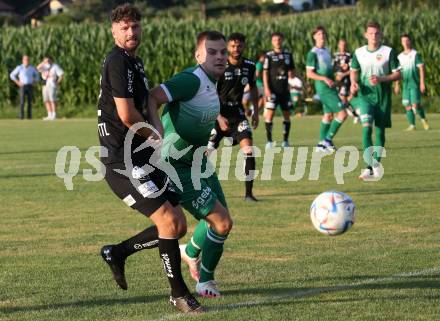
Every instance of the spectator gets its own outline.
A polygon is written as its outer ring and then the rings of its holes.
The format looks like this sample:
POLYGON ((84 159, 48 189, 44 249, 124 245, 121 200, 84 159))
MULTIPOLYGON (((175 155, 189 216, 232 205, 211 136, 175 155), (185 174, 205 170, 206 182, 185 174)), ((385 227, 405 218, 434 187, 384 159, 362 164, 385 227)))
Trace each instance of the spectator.
POLYGON ((48 56, 43 59, 43 60, 37 67, 38 71, 42 74, 42 77, 44 84, 42 92, 43 96, 43 100, 48 113, 47 117, 44 117, 43 120, 56 120, 56 105, 57 97, 56 95, 58 86, 63 79, 64 72, 58 64, 54 63, 52 57, 48 56))
POLYGON ((27 118, 30 119, 32 118, 32 101, 33 87, 34 83, 39 81, 39 76, 37 71, 34 66, 29 64, 29 58, 27 55, 23 55, 22 60, 22 64, 16 67, 10 74, 10 79, 19 87, 20 99, 20 119, 24 119, 24 109, 25 99, 27 99, 27 118))

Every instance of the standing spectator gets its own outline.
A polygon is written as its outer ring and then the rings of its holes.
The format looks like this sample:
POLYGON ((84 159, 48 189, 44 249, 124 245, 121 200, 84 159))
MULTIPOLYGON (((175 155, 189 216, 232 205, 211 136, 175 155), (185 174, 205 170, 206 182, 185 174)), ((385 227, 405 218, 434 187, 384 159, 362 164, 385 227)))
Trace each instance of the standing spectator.
POLYGON ((43 120, 56 120, 56 105, 57 97, 56 95, 57 87, 63 79, 64 72, 58 64, 54 63, 52 57, 48 56, 43 59, 43 60, 37 67, 38 71, 41 72, 44 84, 42 93, 45 106, 47 110, 48 116, 43 118, 43 120))
POLYGON ((29 58, 26 54, 22 58, 22 64, 16 67, 10 74, 10 79, 19 87, 20 97, 20 119, 24 119, 24 109, 25 97, 27 100, 27 118, 30 119, 32 118, 32 102, 33 84, 39 81, 39 76, 37 71, 34 66, 29 64, 29 58))

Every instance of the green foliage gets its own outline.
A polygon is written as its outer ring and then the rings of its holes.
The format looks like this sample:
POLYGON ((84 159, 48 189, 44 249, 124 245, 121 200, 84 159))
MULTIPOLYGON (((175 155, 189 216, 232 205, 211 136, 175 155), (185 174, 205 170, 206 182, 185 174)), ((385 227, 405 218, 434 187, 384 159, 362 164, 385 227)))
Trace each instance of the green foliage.
MULTIPOLYGON (((143 41, 138 53, 144 61, 147 74, 154 85, 158 84, 184 68, 194 64, 194 41, 197 33, 206 29, 217 29, 226 34, 237 31, 244 32, 248 40, 246 56, 254 58, 260 50, 271 48, 269 35, 276 30, 285 33, 285 47, 293 52, 297 72, 302 75, 305 69, 305 57, 312 44, 309 33, 318 24, 324 25, 328 30, 330 47, 335 51, 337 39, 341 37, 347 38, 351 50, 366 43, 363 37, 365 23, 373 17, 383 25, 385 37, 384 43, 400 51, 400 35, 405 32, 410 32, 413 36, 414 47, 421 53, 426 63, 428 96, 440 96, 440 66, 436 60, 440 53, 438 42, 439 19, 440 9, 392 12, 376 10, 367 15, 364 11, 353 9, 311 13, 281 17, 268 17, 257 19, 243 17, 217 20, 183 20, 177 21, 170 19, 145 20, 143 26, 143 41)), ((99 91, 99 82, 101 65, 106 53, 110 51, 113 45, 113 41, 108 24, 72 24, 60 26, 45 26, 34 29, 27 27, 15 28, 7 27, 0 30, 0 82, 4 85, 0 87, 0 101, 4 104, 17 103, 17 90, 8 78, 10 71, 20 63, 22 53, 28 53, 34 65, 47 54, 51 54, 65 71, 65 78, 60 89, 60 104, 74 109, 67 114, 74 114, 96 104, 99 91)), ((36 90, 38 96, 41 90, 36 90)))

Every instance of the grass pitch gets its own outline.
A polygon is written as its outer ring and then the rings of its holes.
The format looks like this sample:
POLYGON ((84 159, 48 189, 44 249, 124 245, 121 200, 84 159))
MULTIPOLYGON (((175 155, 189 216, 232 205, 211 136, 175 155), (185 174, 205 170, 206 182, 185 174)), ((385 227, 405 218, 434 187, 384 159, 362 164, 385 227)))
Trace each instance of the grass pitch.
MULTIPOLYGON (((420 128, 415 132, 405 133, 406 122, 403 115, 395 115, 393 129, 387 130, 387 155, 384 159, 385 177, 378 183, 365 183, 357 180, 362 165, 360 161, 356 170, 344 176, 345 185, 338 185, 333 174, 333 159, 323 159, 319 180, 309 181, 310 153, 307 160, 305 177, 296 182, 287 182, 280 177, 281 154, 276 156, 271 180, 256 180, 254 193, 262 202, 251 204, 242 201, 243 183, 235 180, 233 164, 228 181, 222 182, 235 224, 216 274, 225 297, 217 300, 200 300, 211 312, 190 320, 299 320, 303 321, 332 320, 424 320, 439 320, 440 312, 440 161, 440 115, 428 115, 433 130, 426 132, 420 128), (348 233, 335 237, 324 236, 314 230, 309 218, 309 206, 316 195, 330 189, 344 191, 352 197, 356 205, 357 221, 348 233)), ((0 290, 0 320, 26 321, 113 320, 117 321, 182 320, 187 318, 176 313, 167 303, 168 285, 163 274, 157 250, 144 251, 129 258, 126 267, 129 290, 125 292, 118 289, 98 254, 101 245, 122 240, 146 227, 150 223, 114 196, 104 181, 88 182, 83 179, 81 170, 93 168, 84 159, 86 150, 97 143, 96 120, 60 120, 55 122, 4 120, 0 122, 1 145, 0 156, 0 290), (62 180, 53 173, 57 150, 66 145, 78 146, 82 154, 79 175, 73 179, 74 191, 67 191, 62 180)), ((294 118, 291 138, 295 146, 314 146, 318 135, 319 117, 294 118)), ((362 129, 348 120, 335 139, 337 146, 348 145, 360 146, 362 129)), ((264 126, 254 132, 256 145, 263 149, 265 140, 264 126)), ((276 119, 274 138, 280 140, 281 122, 276 119)), ((185 277, 192 289, 194 285, 184 266, 185 277)), ((188 222, 191 232, 196 222, 188 215, 188 222)), ((262 159, 258 159, 258 167, 262 166, 262 159)))

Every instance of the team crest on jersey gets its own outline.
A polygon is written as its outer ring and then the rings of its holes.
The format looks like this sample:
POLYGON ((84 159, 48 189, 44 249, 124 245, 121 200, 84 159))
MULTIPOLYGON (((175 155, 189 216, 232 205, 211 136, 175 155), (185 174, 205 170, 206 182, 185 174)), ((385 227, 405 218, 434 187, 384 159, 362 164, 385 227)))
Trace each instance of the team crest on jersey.
POLYGON ((381 61, 383 57, 384 56, 380 53, 379 52, 376 56, 376 60, 379 61, 381 61))
POLYGON ((247 77, 243 77, 241 81, 242 85, 247 85, 248 83, 248 78, 247 77))
POLYGON ((234 74, 238 76, 241 75, 241 69, 238 68, 234 70, 234 74))
POLYGON ((287 65, 291 64, 290 63, 290 59, 287 57, 286 56, 285 63, 287 65))

